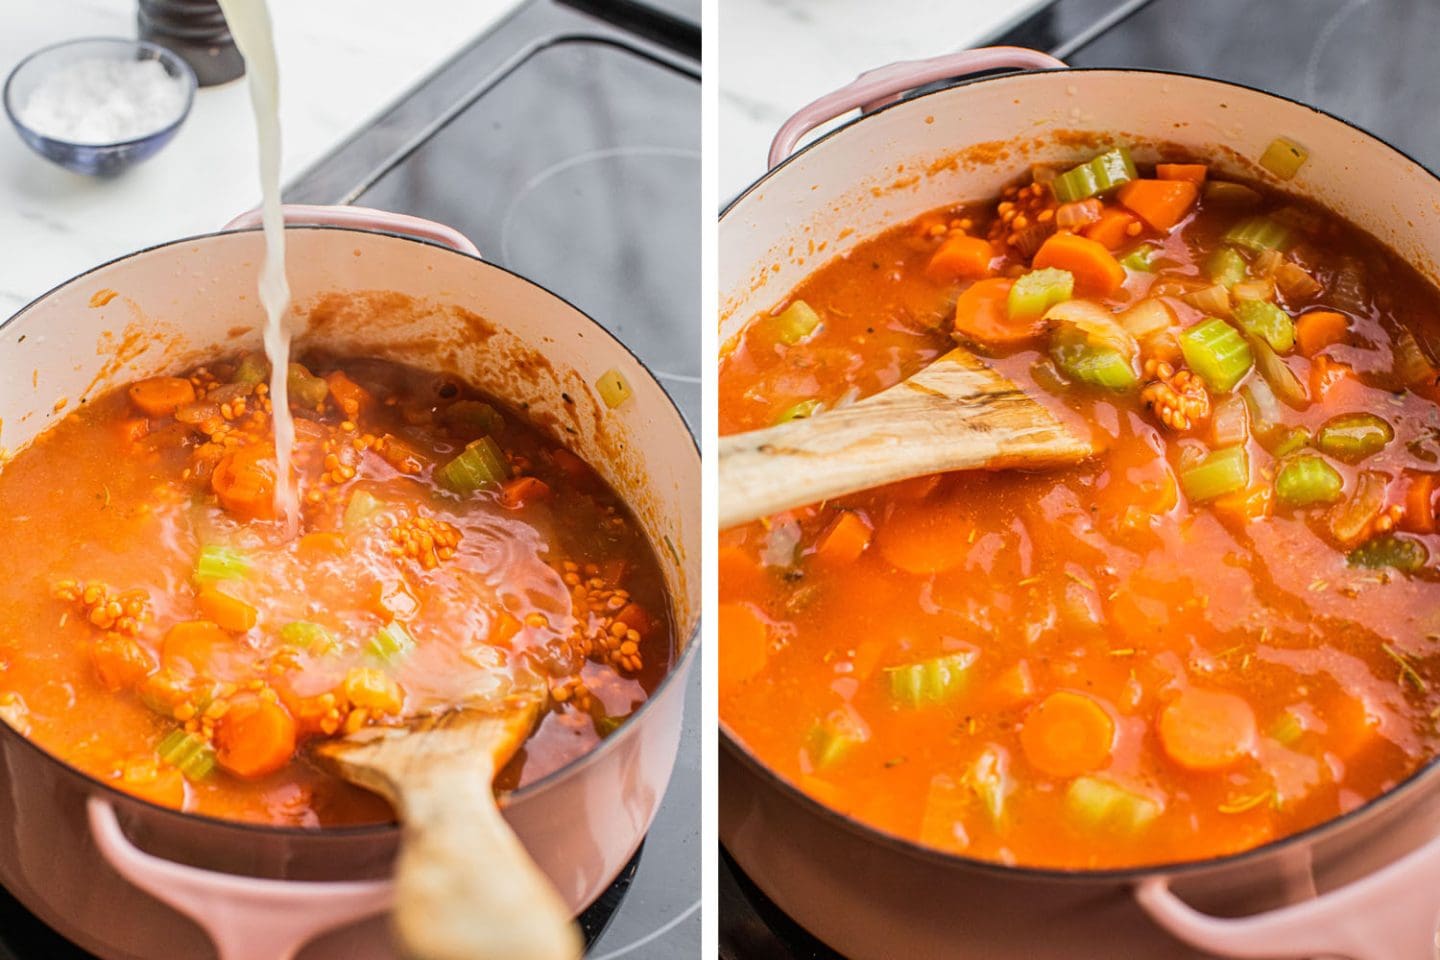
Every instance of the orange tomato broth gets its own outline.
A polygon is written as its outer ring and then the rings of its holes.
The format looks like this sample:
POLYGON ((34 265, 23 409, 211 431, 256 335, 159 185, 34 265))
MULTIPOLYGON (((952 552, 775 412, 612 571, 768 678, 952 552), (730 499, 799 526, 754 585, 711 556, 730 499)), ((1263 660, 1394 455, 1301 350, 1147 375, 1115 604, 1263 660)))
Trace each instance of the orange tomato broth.
MULTIPOLYGON (((1316 206, 1267 190, 1200 189, 1169 230, 1147 226, 1113 197, 1096 207, 1116 259, 1147 243, 1157 247, 1150 270, 1127 268, 1113 293, 1075 292, 1112 314, 1157 294, 1174 319, 1129 361, 1136 385, 1110 392, 1065 377, 1047 350, 1056 319, 975 346, 1003 373, 1105 448, 1092 462, 1048 473, 982 472, 916 478, 720 533, 720 717, 765 765, 818 801, 883 831, 947 851, 1022 866, 1091 869, 1201 859, 1243 850, 1336 817, 1393 787, 1433 757, 1440 739, 1440 584, 1432 561, 1410 570, 1352 565, 1358 544, 1401 544, 1412 569, 1418 548, 1437 554, 1432 483, 1440 461, 1435 365, 1413 336, 1436 328, 1437 292, 1374 240, 1316 206), (1276 424, 1247 412, 1248 487, 1212 500, 1192 503, 1179 476, 1218 444, 1213 413, 1233 392, 1205 389, 1212 413, 1180 430, 1161 424, 1156 378, 1186 369, 1176 336, 1211 313, 1186 302, 1211 285, 1205 264, 1237 221, 1259 215, 1279 218, 1294 241, 1282 258, 1242 250, 1247 294, 1263 294, 1267 271, 1286 277, 1270 298, 1292 318, 1324 309, 1343 313, 1338 329, 1305 325, 1298 344, 1280 355, 1312 397, 1297 410, 1280 403, 1276 424), (1277 502, 1274 453, 1325 459, 1345 485, 1339 504, 1298 508, 1277 502), (1384 448, 1352 464, 1316 451, 1313 436, 1331 416, 1376 411, 1395 431, 1384 448), (1277 440, 1301 425, 1311 431, 1310 449, 1286 453, 1277 440), (1366 500, 1356 500, 1361 471, 1375 475, 1366 500)), ((967 315, 962 291, 1025 274, 1060 212, 1043 172, 1009 187, 1001 201, 937 210, 862 243, 828 263, 726 345, 720 363, 719 428, 722 435, 768 426, 806 400, 834 406, 895 384, 949 348, 959 317, 992 331, 1009 304, 967 315), (821 325, 797 340, 774 319, 799 299, 815 310, 821 325), (967 234, 989 239, 994 259, 936 256, 945 241, 967 234)), ((1221 439, 1235 446, 1233 417, 1221 439)), ((1237 392, 1262 376, 1252 369, 1237 392)))
POLYGON ((502 696, 515 670, 538 670, 551 687, 553 703, 526 744, 496 780, 502 790, 533 782, 590 750, 641 704, 669 668, 675 645, 658 563, 631 513, 588 465, 512 412, 458 380, 376 360, 313 356, 290 376, 302 518, 299 536, 287 540, 273 515, 274 460, 264 361, 255 355, 215 362, 177 378, 156 378, 93 399, 46 431, 0 470, 0 716, 65 762, 113 786, 161 804, 220 818, 305 827, 385 822, 394 818, 386 803, 321 771, 307 756, 307 743, 471 700, 502 696), (446 465, 482 434, 499 444, 510 479, 459 492, 442 484, 446 465), (200 551, 218 544, 243 566, 203 577, 200 551))

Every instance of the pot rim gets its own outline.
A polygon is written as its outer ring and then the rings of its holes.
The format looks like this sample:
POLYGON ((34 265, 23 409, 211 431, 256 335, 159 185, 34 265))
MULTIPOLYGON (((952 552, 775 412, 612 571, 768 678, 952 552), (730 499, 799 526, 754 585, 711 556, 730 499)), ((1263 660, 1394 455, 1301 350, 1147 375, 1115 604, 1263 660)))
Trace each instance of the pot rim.
MULTIPOLYGON (((1156 875, 1181 876, 1257 861, 1297 846, 1307 845, 1354 822, 1368 818, 1423 786, 1422 780, 1440 776, 1440 750, 1405 779, 1348 812, 1252 848, 1215 857, 1129 867, 1094 869, 1069 869, 1007 864, 939 850, 875 827, 829 807, 805 793, 758 758, 729 727, 722 716, 717 718, 721 746, 790 798, 863 839, 917 858, 963 867, 1012 879, 1017 876, 1036 881, 1133 883, 1156 875)), ((1060 77, 1089 73, 1158 75, 1202 82, 1242 90, 1309 110, 1344 126, 1396 154, 1428 175, 1440 188, 1440 174, 1385 139, 1322 108, 1246 84, 1170 70, 1106 67, 1072 67, 1063 69, 1023 70, 966 79, 897 101, 851 119, 805 144, 750 184, 721 210, 720 225, 744 201, 799 157, 875 115, 975 84, 1003 82, 1017 77, 1049 75, 1060 77)))
MULTIPOLYGON (((315 839, 378 838, 393 835, 401 828, 398 822, 344 826, 301 827, 228 819, 166 807, 117 788, 64 761, 1 721, 0 736, 12 736, 50 761, 58 764, 111 798, 145 807, 167 816, 175 816, 241 832, 315 839)), ((500 265, 430 240, 384 230, 369 230, 322 224, 286 224, 286 231, 328 231, 381 236, 434 248, 490 269, 497 270, 533 287, 569 308, 634 360, 658 386, 690 438, 697 460, 701 454, 698 439, 674 400, 646 363, 615 335, 578 306, 539 283, 500 265)), ((507 803, 548 788, 552 783, 583 770, 616 747, 625 729, 640 722, 651 706, 687 669, 700 644, 699 618, 671 668, 622 727, 619 735, 607 738, 587 752, 539 779, 506 794, 507 803)), ((263 232, 261 226, 197 234, 158 243, 107 260, 67 279, 40 294, 0 324, 0 333, 59 291, 115 264, 163 249, 234 234, 263 232)))

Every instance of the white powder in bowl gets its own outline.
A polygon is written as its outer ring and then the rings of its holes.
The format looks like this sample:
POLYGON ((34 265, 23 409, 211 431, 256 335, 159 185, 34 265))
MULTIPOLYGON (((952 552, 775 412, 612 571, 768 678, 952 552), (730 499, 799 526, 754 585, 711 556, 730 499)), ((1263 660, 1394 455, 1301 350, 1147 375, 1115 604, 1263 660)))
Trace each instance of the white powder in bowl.
POLYGON ((97 58, 77 61, 58 68, 42 78, 26 100, 16 106, 20 121, 35 132, 50 138, 79 144, 98 145, 131 140, 155 133, 177 120, 186 106, 187 86, 183 80, 171 77, 157 60, 110 60, 97 58))

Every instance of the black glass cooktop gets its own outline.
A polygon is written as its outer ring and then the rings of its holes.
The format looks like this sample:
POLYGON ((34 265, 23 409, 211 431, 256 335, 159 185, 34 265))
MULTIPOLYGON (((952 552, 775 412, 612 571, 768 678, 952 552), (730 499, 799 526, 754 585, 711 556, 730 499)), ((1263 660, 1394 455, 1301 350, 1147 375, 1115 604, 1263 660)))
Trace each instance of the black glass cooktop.
MULTIPOLYGON (((1047 50, 1074 66, 1127 66, 1167 70, 1230 80, 1315 105, 1382 137, 1434 171, 1440 172, 1440 126, 1432 122, 1435 92, 1440 90, 1440 61, 1432 53, 1440 38, 1440 3, 1431 0, 1229 0, 1057 0, 992 41, 1047 50)), ((722 858, 720 882, 720 960, 835 960, 838 956, 784 915, 727 856, 722 858)))
MULTIPOLYGON (((469 235, 486 258, 528 277, 573 302, 625 342, 657 375, 695 430, 699 428, 700 128, 700 0, 529 0, 286 188, 288 203, 358 203, 443 221, 469 235)), ((592 960, 690 960, 700 954, 700 868, 699 671, 692 672, 676 773, 641 851, 581 919, 592 960)), ((60 938, 0 889, 0 960, 87 960, 87 955, 60 938)))

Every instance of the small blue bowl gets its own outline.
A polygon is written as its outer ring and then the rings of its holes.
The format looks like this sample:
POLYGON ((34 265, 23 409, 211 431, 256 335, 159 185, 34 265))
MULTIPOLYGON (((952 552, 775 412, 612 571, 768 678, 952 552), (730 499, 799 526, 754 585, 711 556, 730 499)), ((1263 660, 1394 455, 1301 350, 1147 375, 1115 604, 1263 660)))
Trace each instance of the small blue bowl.
POLYGON ((121 38, 89 38, 65 42, 39 50, 20 62, 9 75, 3 91, 4 107, 10 120, 25 143, 38 154, 71 171, 92 176, 113 176, 155 154, 174 137, 188 115, 193 104, 197 83, 193 70, 183 59, 165 48, 148 42, 121 38), (76 143, 48 136, 29 127, 21 120, 21 105, 27 102, 35 89, 54 71, 77 62, 96 59, 122 61, 157 60, 174 83, 185 88, 184 104, 179 114, 158 129, 136 138, 111 143, 76 143))

